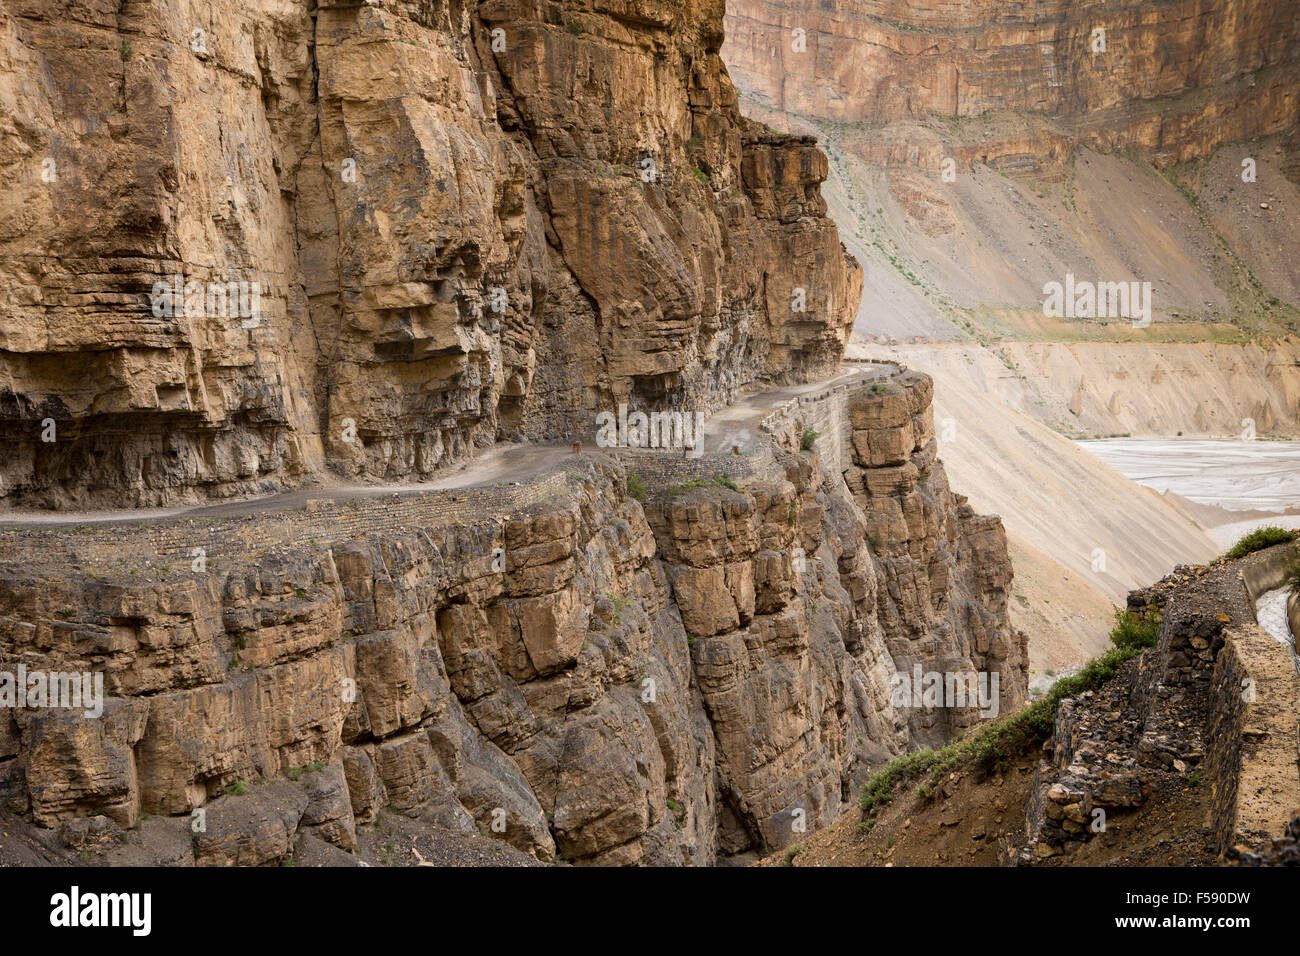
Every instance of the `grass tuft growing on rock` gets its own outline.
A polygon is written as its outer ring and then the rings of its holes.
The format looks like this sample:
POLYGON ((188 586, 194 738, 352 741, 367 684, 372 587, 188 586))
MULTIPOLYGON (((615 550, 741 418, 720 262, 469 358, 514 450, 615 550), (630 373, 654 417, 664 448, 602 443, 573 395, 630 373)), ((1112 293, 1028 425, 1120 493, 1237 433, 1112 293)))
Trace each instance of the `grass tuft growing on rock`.
POLYGON ((645 501, 647 494, 647 487, 644 479, 637 472, 628 472, 626 479, 626 486, 628 494, 639 501, 645 501))
POLYGON ((734 491, 740 491, 739 487, 730 475, 723 473, 718 473, 709 478, 699 478, 669 489, 668 496, 674 497, 689 489, 695 488, 718 487, 724 487, 734 491))
POLYGON ((1241 537, 1222 557, 1226 560, 1234 560, 1276 544, 1296 541, 1296 535, 1291 531, 1275 526, 1266 526, 1254 530, 1241 537))
POLYGON ((859 802, 864 818, 858 829, 861 834, 869 833, 880 813, 892 800, 896 789, 924 776, 928 778, 917 793, 928 800, 946 775, 963 766, 974 766, 995 771, 1007 761, 1051 736, 1059 702, 1099 687, 1117 674, 1121 666, 1155 644, 1159 626, 1158 615, 1146 621, 1130 611, 1116 608, 1116 624, 1110 635, 1113 646, 1109 651, 1091 660, 1075 675, 1059 679, 1045 695, 1014 715, 988 723, 969 736, 937 750, 921 750, 902 755, 874 773, 863 786, 859 802))
POLYGON ((291 780, 296 782, 308 773, 324 771, 327 763, 323 760, 318 760, 302 766, 290 768, 285 771, 286 776, 291 780))

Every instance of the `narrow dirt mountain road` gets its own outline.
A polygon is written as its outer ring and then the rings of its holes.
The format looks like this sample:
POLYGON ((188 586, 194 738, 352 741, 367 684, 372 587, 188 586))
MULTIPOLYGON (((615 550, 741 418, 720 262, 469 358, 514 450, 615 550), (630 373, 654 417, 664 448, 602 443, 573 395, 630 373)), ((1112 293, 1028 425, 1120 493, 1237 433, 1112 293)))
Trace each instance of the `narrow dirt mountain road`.
MULTIPOLYGON (((451 468, 444 476, 430 482, 399 484, 355 484, 326 480, 283 493, 202 505, 159 508, 86 511, 0 511, 0 527, 58 527, 110 524, 128 524, 172 518, 225 518, 301 509, 310 501, 338 502, 353 499, 505 484, 521 484, 558 467, 573 454, 571 443, 513 443, 495 446, 474 459, 451 468)), ((769 413, 795 398, 857 381, 871 381, 898 373, 901 367, 895 364, 847 363, 839 376, 808 384, 761 390, 717 411, 705 424, 703 453, 721 453, 746 442, 769 413)), ((585 446, 595 446, 589 437, 583 439, 585 446)))

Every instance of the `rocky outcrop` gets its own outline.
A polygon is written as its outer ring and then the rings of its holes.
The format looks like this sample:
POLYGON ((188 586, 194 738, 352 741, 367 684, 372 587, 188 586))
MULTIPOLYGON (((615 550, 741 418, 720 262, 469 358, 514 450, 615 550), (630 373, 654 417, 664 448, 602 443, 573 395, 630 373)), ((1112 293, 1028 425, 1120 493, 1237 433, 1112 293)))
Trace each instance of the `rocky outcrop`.
POLYGON ((743 122, 721 58, 721 3, 494 2, 217 4, 198 13, 176 3, 90 6, 73 16, 43 0, 22 0, 0 12, 0 168, 13 187, 0 202, 0 428, 0 500, 40 506, 160 504, 275 490, 333 469, 393 481, 423 476, 500 439, 569 437, 621 402, 713 409, 750 381, 816 379, 838 363, 856 307, 861 271, 842 249, 818 193, 827 162, 809 140, 773 137, 743 122))
POLYGON ((1025 696, 1024 639, 1006 621, 1009 566, 999 520, 978 518, 946 488, 931 438, 928 378, 906 375, 846 395, 857 450, 848 481, 807 442, 800 411, 748 455, 698 459, 652 456, 660 469, 644 502, 627 494, 627 471, 651 459, 573 458, 541 501, 496 516, 484 506, 449 516, 442 497, 378 501, 350 524, 351 506, 320 504, 295 516, 234 519, 209 529, 184 520, 116 530, 109 542, 92 530, 62 534, 62 553, 20 532, 8 533, 0 579, 0 671, 100 673, 107 698, 100 718, 52 708, 0 712, 0 795, 6 809, 49 829, 100 816, 129 829, 147 814, 220 817, 191 841, 197 862, 265 863, 283 859, 301 835, 348 852, 383 812, 449 832, 487 835, 537 857, 593 864, 708 865, 722 855, 779 849, 839 817, 871 771, 913 745, 943 741, 979 719, 979 706, 898 698, 895 678, 913 670, 996 674, 1001 709, 1017 706, 1025 696), (217 542, 207 564, 172 566, 159 552, 188 554, 193 541, 217 542), (270 522, 287 545, 242 547, 248 526, 270 522), (715 467, 719 478, 674 480, 673 468, 715 467), (876 533, 903 535, 886 547, 876 533))
MULTIPOLYGON (((1011 713, 1024 704, 1028 673, 1027 635, 1010 626, 1007 607, 1012 576, 1005 531, 999 518, 977 515, 963 496, 951 492, 942 461, 938 459, 932 407, 933 381, 928 376, 911 372, 891 382, 860 391, 849 404, 854 464, 844 473, 849 488, 865 514, 865 531, 883 575, 880 615, 890 639, 890 652, 902 671, 1001 675, 994 712, 1011 713)), ((980 720, 978 706, 911 711, 911 738, 938 746, 980 720)))
MULTIPOLYGON (((990 0, 956 3, 851 0, 829 8, 792 0, 738 0, 728 5, 726 58, 741 87, 777 109, 830 121, 884 125, 1016 113, 1050 118, 1043 129, 993 132, 987 124, 958 132, 957 139, 982 144, 981 162, 1020 165, 1059 161, 1062 139, 1105 150, 1142 150, 1173 163, 1206 156, 1222 142, 1238 142, 1290 129, 1300 118, 1300 28, 1286 0, 1180 0, 1158 6, 1119 0, 1079 3, 1045 0, 1009 5, 990 0)), ((915 136, 909 157, 906 137, 896 137, 900 162, 917 163, 915 136)))

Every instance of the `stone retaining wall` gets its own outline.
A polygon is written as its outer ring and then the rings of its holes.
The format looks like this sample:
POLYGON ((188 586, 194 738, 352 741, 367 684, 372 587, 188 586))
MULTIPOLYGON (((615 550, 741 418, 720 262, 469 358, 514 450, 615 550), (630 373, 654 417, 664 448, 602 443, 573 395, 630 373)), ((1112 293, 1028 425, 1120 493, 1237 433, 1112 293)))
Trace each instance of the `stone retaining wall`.
POLYGON ((1300 773, 1296 770, 1300 752, 1300 734, 1296 714, 1300 693, 1300 677, 1288 650, 1256 624, 1230 628, 1214 669, 1206 731, 1207 742, 1205 767, 1211 798, 1211 819, 1215 825, 1217 847, 1220 854, 1237 847, 1266 848, 1271 838, 1280 834, 1300 803, 1300 773))
POLYGON ((1297 558, 1298 551, 1293 545, 1271 547, 1243 559, 1241 574, 1244 585, 1252 603, 1257 601, 1263 594, 1281 587, 1285 582, 1289 565, 1297 558))
POLYGON ((1194 584, 1170 594, 1164 604, 1160 646, 1145 656, 1133 703, 1145 717, 1147 741, 1176 735, 1177 717, 1186 722, 1189 714, 1172 712, 1165 703, 1175 687, 1204 717, 1198 733, 1205 749, 1202 764, 1210 794, 1211 814, 1220 853, 1237 844, 1257 845, 1280 833, 1300 802, 1300 737, 1296 715, 1300 707, 1300 680, 1291 651, 1256 624, 1255 601, 1284 582, 1286 567, 1296 554, 1293 545, 1278 545, 1223 566, 1213 568, 1194 584))
POLYGON ((746 454, 706 454, 695 458, 683 456, 680 450, 666 452, 640 449, 610 449, 611 455, 631 474, 641 477, 651 493, 660 493, 696 480, 713 478, 718 475, 726 475, 737 481, 774 479, 782 476, 773 458, 770 440, 760 435, 758 447, 746 454))
POLYGON ((1059 705, 1048 759, 1041 763, 1032 784, 1026 819, 1028 843, 1022 860, 1056 855, 1092 838, 1090 815, 1097 806, 1110 812, 1137 808, 1160 790, 1194 774, 1201 775, 1208 790, 1215 844, 1220 855, 1238 845, 1257 847, 1280 835, 1300 802, 1300 680, 1290 648, 1273 639, 1256 621, 1255 599, 1280 585, 1295 547, 1284 544, 1223 565, 1180 569, 1163 582, 1129 594, 1128 608, 1142 615, 1160 614, 1158 645, 1140 657, 1129 681, 1117 680, 1059 705))
MULTIPOLYGON (((1300 703, 1300 679, 1292 652, 1256 624, 1229 629, 1213 675, 1210 712, 1206 728, 1208 772, 1218 848, 1221 854, 1237 848, 1262 849, 1280 834, 1300 804, 1300 724, 1296 721, 1300 703)), ((1252 606, 1262 595, 1284 585, 1288 566, 1296 559, 1297 548, 1281 544, 1246 557, 1239 564, 1240 581, 1252 606)), ((1297 633, 1296 594, 1287 599, 1291 628, 1297 633)))
POLYGON ((664 451, 629 448, 607 449, 628 471, 642 477, 651 493, 656 493, 697 480, 726 475, 736 480, 780 480, 785 477, 774 456, 774 445, 794 452, 801 448, 804 431, 810 428, 818 432, 815 449, 821 464, 830 474, 842 474, 853 465, 853 431, 849 403, 854 393, 906 379, 910 373, 900 363, 871 359, 845 363, 892 369, 892 374, 873 381, 860 380, 840 383, 816 392, 796 396, 764 417, 750 445, 739 454, 722 453, 688 457, 679 450, 664 451))
POLYGON ((1203 767, 1209 792, 1218 849, 1221 854, 1236 845, 1259 846, 1280 833, 1300 803, 1300 680, 1291 651, 1257 625, 1254 606, 1260 596, 1281 586, 1297 550, 1290 544, 1271 547, 1210 571, 1193 585, 1171 593, 1164 604, 1160 647, 1145 658, 1134 702, 1147 717, 1148 732, 1169 730, 1170 720, 1159 720, 1162 700, 1171 685, 1193 685, 1207 681, 1200 738, 1204 743, 1203 767), (1160 671, 1160 695, 1153 677, 1160 671))

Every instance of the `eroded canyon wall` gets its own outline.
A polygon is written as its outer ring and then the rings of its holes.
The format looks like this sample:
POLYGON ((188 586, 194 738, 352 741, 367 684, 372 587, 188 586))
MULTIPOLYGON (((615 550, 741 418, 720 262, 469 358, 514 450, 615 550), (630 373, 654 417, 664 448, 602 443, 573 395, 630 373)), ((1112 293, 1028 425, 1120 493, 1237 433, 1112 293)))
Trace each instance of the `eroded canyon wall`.
POLYGON ((861 271, 840 245, 819 193, 827 162, 808 139, 772 136, 744 121, 721 58, 722 2, 544 0, 227 3, 18 0, 0 14, 0 170, 11 185, 0 203, 0 499, 37 506, 161 504, 280 489, 327 468, 388 480, 415 479, 503 438, 570 437, 618 402, 710 409, 750 381, 817 378, 838 363, 858 299, 861 271))
MULTIPOLYGON (((995 0, 961 0, 917 3, 906 0, 851 0, 823 6, 796 0, 736 0, 728 4, 726 59, 740 87, 780 110, 832 121, 883 125, 941 117, 959 120, 1006 112, 1035 115, 1052 121, 1021 140, 1022 156, 1040 154, 1045 161, 1073 142, 1105 150, 1143 149, 1173 163, 1203 157, 1220 144, 1289 130, 1300 115, 1300 20, 1289 0, 1185 0, 1157 4, 1115 0, 999 2, 995 0)), ((989 140, 988 128, 966 131, 972 141, 989 140)))
POLYGON ((203 865, 272 862, 289 852, 295 832, 310 832, 346 851, 382 810, 444 829, 502 839, 527 853, 587 864, 708 865, 722 855, 779 849, 842 815, 871 771, 911 746, 944 741, 980 720, 982 702, 947 700, 936 706, 897 693, 896 674, 996 674, 995 712, 1006 713, 1026 700, 1026 637, 1009 624, 1010 564, 999 519, 978 517, 949 488, 935 449, 928 377, 907 375, 848 395, 854 449, 848 479, 802 443, 807 419, 791 416, 749 456, 716 455, 721 480, 686 481, 671 470, 683 459, 659 456, 644 502, 628 493, 628 472, 649 460, 578 456, 536 486, 383 498, 207 524, 181 519, 128 528, 3 532, 0 549, 0 672, 100 672, 108 699, 99 719, 60 709, 0 709, 0 808, 60 834, 91 819, 128 829, 149 813, 183 832, 184 856, 203 865), (237 814, 269 793, 284 824, 270 836, 237 814), (211 833, 191 834, 189 813, 207 807, 211 833), (244 833, 234 850, 211 834, 244 833))

